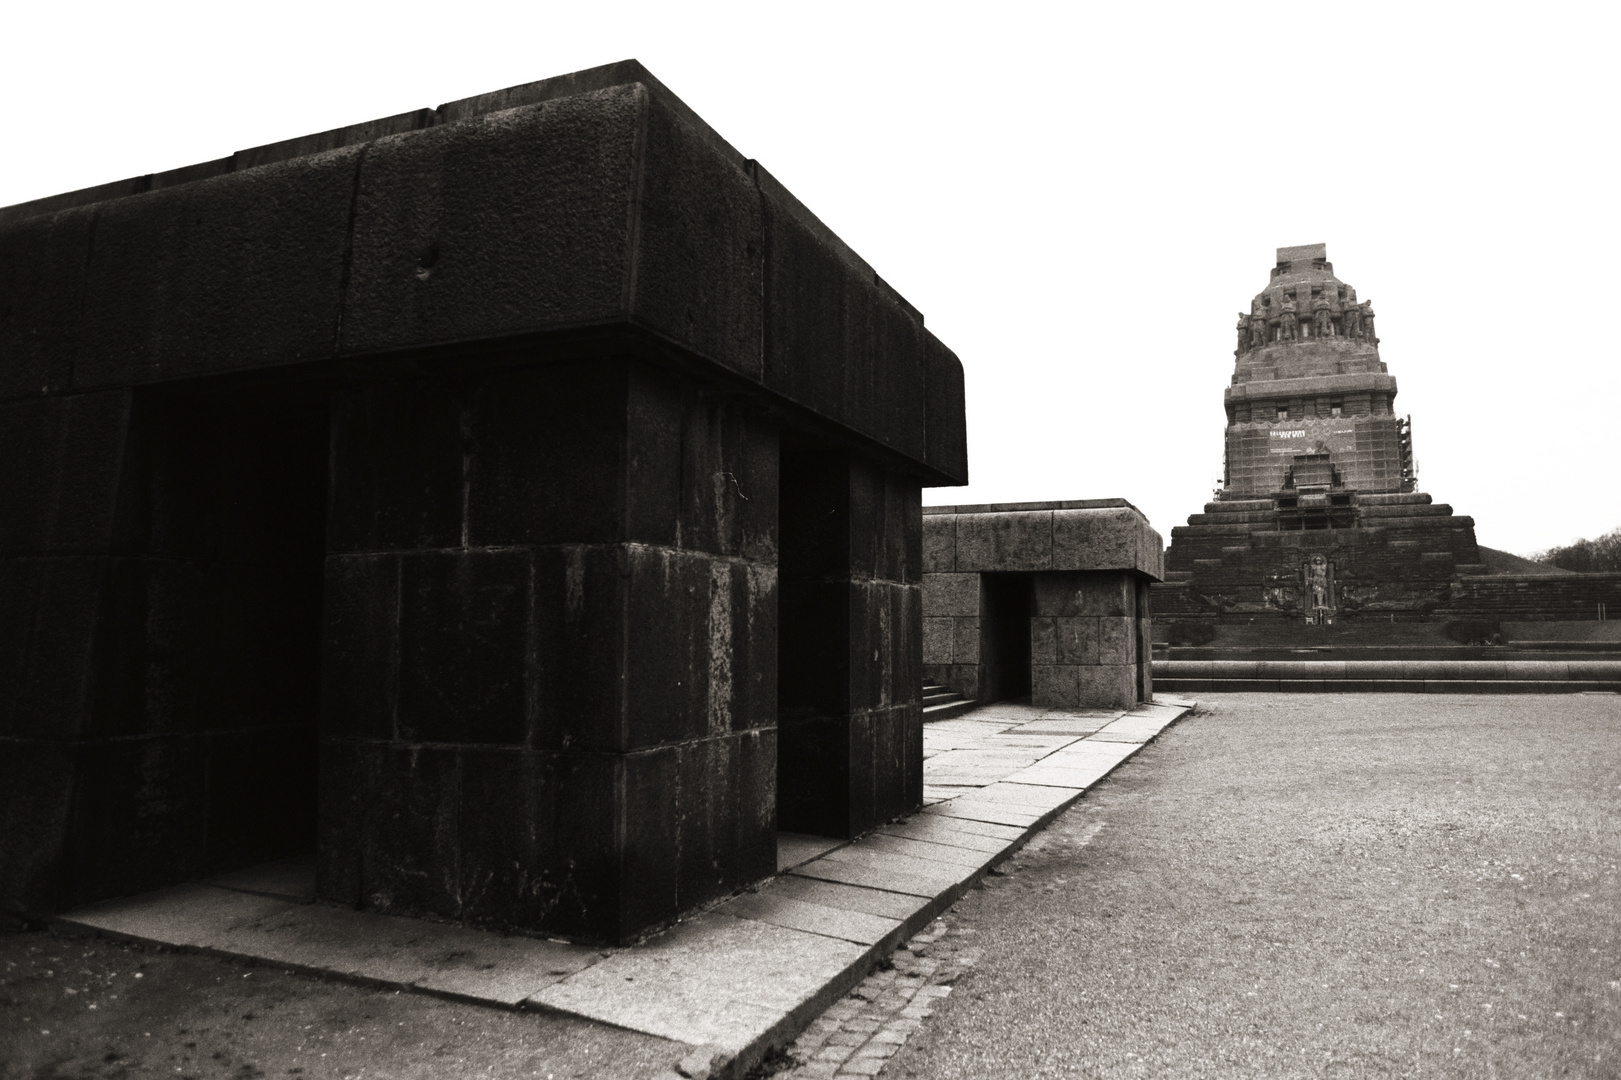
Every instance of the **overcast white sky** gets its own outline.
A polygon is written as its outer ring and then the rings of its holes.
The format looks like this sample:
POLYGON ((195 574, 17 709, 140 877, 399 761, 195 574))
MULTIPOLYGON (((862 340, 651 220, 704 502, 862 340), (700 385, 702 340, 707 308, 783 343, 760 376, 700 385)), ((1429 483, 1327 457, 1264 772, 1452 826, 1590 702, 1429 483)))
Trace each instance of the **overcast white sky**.
POLYGON ((230 151, 630 57, 638 59, 746 155, 760 160, 920 309, 967 368, 972 486, 925 491, 928 503, 1127 496, 1165 533, 1202 507, 1221 471, 1222 390, 1231 376, 1234 319, 1266 282, 1275 246, 1326 242, 1338 275, 1376 305, 1383 357, 1400 383, 1398 410, 1412 415, 1422 489, 1476 519, 1480 542, 1521 554, 1621 526, 1618 176, 1618 9, 1614 4, 1010 4, 955 7, 937 4, 351 4, 295 2, 258 5, 139 3, 17 6, 6 15, 7 59, 0 72, 8 126, 0 205, 224 155, 230 151))

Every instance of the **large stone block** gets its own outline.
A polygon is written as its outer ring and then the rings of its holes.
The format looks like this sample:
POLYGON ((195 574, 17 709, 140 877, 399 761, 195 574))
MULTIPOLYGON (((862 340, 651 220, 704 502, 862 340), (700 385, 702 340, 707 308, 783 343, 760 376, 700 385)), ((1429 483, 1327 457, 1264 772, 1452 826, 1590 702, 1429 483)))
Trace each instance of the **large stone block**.
POLYGON ((969 480, 966 428, 963 419, 965 412, 965 391, 962 365, 955 355, 932 335, 926 333, 925 361, 926 425, 926 457, 930 465, 953 479, 956 483, 965 484, 969 480))
POLYGON ((923 600, 926 611, 931 618, 953 616, 978 616, 980 612, 980 576, 976 573, 926 573, 923 578, 923 600))
POLYGON ((1135 619, 1130 617, 1101 617, 1094 620, 1086 620, 1096 625, 1098 644, 1096 662, 1104 664, 1135 665, 1137 659, 1137 629, 1135 619))
POLYGON ((320 721, 325 736, 388 739, 394 737, 399 684, 400 564, 395 555, 332 555, 326 561, 320 721))
POLYGON ((1100 633, 1100 619, 1084 616, 1075 616, 1054 619, 1055 635, 1055 655, 1057 663, 1078 665, 1099 663, 1102 650, 1102 641, 1107 636, 1100 633))
POLYGON ((1036 665, 1050 665, 1058 662, 1057 620, 1040 616, 1031 618, 1031 664, 1036 665))
POLYGON ((1137 678, 1135 665, 1123 664, 1099 664, 1077 667, 1079 702, 1081 706, 1091 708, 1130 709, 1137 705, 1137 678))
POLYGON ((0 676, 6 688, 6 707, 0 710, 0 736, 68 740, 78 737, 88 724, 96 678, 96 647, 109 569, 107 558, 79 556, 0 559, 0 676))
POLYGON ((460 546, 463 537, 466 459, 463 426, 467 419, 466 389, 451 388, 441 381, 378 381, 336 388, 332 397, 330 506, 327 533, 330 552, 392 551, 460 546))
POLYGON ((931 618, 922 619, 923 651, 923 662, 926 668, 936 665, 949 665, 952 661, 952 647, 954 631, 954 620, 947 618, 931 618))
POLYGON ((208 797, 207 738, 188 733, 85 743, 79 748, 72 820, 66 850, 65 882, 61 898, 65 907, 116 895, 130 894, 197 877, 204 871, 208 797))
POLYGON ((398 726, 401 737, 410 741, 523 745, 528 730, 526 681, 530 608, 530 561, 523 551, 474 551, 415 553, 401 557, 398 726))
POLYGON ((77 776, 77 748, 69 742, 18 741, 9 743, 4 754, 0 754, 0 791, 7 795, 0 803, 0 882, 6 883, 3 903, 8 915, 18 912, 45 914, 63 906, 64 868, 77 776))
MULTIPOLYGON (((82 329, 80 315, 84 301, 84 270, 97 213, 93 207, 77 207, 22 220, 0 228, 0 291, 9 310, 31 316, 0 319, 0 400, 59 393, 69 388, 82 329)), ((7 501, 16 513, 21 507, 7 501)))
POLYGON ((470 414, 472 450, 467 482, 466 530, 469 544, 484 546, 617 541, 624 533, 627 367, 624 363, 606 362, 524 368, 484 380, 478 388, 470 414))
POLYGON ((924 574, 949 573, 956 571, 956 532, 957 516, 953 514, 923 514, 922 519, 922 554, 924 574))
POLYGON ((1029 571, 1048 570, 1052 567, 1053 543, 1052 516, 1051 511, 1025 511, 1019 512, 962 514, 958 516, 957 537, 957 571, 1029 571))
POLYGON ((58 397, 33 398, 0 405, 0 505, 7 509, 0 517, 0 555, 105 552, 110 542, 120 472, 123 465, 131 394, 123 390, 58 397))
POLYGON ((534 551, 534 588, 530 619, 533 634, 526 657, 535 705, 529 741, 533 746, 616 752, 627 748, 624 701, 626 690, 626 588, 631 575, 626 551, 620 546, 567 545, 534 551))
POLYGON ((376 140, 367 148, 354 201, 353 250, 340 346, 344 352, 364 353, 533 332, 558 326, 611 322, 625 310, 632 248, 638 136, 647 107, 646 89, 632 83, 376 140))
POLYGON ((981 642, 979 620, 975 617, 956 617, 955 622, 952 647, 953 662, 957 664, 980 664, 980 646, 981 642))
POLYGON ((758 383, 763 377, 764 261, 764 221, 760 195, 738 155, 718 152, 708 137, 674 110, 665 96, 644 91, 640 186, 635 193, 640 208, 633 275, 626 285, 634 320, 758 383))
POLYGON ((107 387, 322 359, 332 355, 343 310, 346 243, 361 148, 351 147, 105 202, 100 207, 85 269, 84 298, 74 379, 77 387, 107 387))
POLYGON ((386 913, 427 913, 455 917, 462 913, 456 854, 462 847, 459 753, 453 748, 322 739, 319 792, 320 837, 316 890, 322 898, 363 906, 386 913))
POLYGON ((765 385, 828 419, 844 424, 912 458, 921 459, 926 455, 924 381, 925 334, 919 318, 857 267, 826 241, 801 209, 776 196, 768 187, 762 194, 765 208, 767 327, 765 385))
POLYGON ((1033 664, 1031 672, 1032 680, 1032 704, 1039 708, 1076 708, 1082 704, 1078 680, 1080 667, 1069 664, 1033 664))
POLYGON ((1056 509, 1053 513, 1053 568, 1069 570, 1092 569, 1144 569, 1139 564, 1139 541, 1143 522, 1141 516, 1129 508, 1056 509))

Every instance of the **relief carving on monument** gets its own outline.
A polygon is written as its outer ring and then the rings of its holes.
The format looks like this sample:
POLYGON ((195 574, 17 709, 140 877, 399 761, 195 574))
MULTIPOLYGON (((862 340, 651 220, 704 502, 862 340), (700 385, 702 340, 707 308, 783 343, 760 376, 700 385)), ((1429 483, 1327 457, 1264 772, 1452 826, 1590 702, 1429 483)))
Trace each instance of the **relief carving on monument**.
POLYGON ((1241 356, 1250 348, 1251 338, 1250 320, 1248 316, 1240 312, 1236 328, 1237 334, 1237 347, 1234 355, 1241 356))
POLYGON ((1376 335, 1374 319, 1375 315, 1370 301, 1362 303, 1359 307, 1360 319, 1364 338, 1371 343, 1377 345, 1379 340, 1376 335))
POLYGON ((1290 613, 1298 612, 1301 608, 1301 580, 1298 572, 1286 571, 1272 571, 1266 575, 1263 584, 1263 603, 1265 608, 1290 613))
POLYGON ((1337 608, 1335 602, 1334 564, 1321 554, 1315 554, 1302 565, 1301 574, 1304 595, 1307 601, 1306 622, 1318 625, 1332 624, 1337 608))

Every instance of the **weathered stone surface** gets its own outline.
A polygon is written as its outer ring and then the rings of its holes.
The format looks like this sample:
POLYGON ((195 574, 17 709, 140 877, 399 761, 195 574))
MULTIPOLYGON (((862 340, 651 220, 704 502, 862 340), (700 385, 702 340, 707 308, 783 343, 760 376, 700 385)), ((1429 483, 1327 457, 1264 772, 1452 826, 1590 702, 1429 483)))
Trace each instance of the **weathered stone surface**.
POLYGON ((739 896, 716 909, 722 914, 841 939, 865 945, 872 945, 884 939, 901 925, 899 920, 827 906, 763 892, 739 896))
POLYGON ((531 996, 536 1004, 697 1045, 715 1044, 735 1053, 785 1014, 802 1006, 863 953, 864 947, 848 941, 712 912, 685 923, 635 949, 621 952, 531 996))
POLYGON ((0 798, 0 901, 37 913, 317 849, 317 892, 346 904, 619 941, 759 880, 775 867, 777 824, 813 804, 817 829, 847 837, 921 805, 923 664, 968 669, 979 651, 957 623, 924 631, 921 486, 967 478, 962 367, 911 306, 792 196, 632 61, 290 141, 0 212, 0 671, 15 705, 0 717, 0 736, 31 740, 0 798))
POLYGON ((957 571, 1031 571, 1052 569, 1052 513, 1044 511, 959 515, 957 525, 957 571))
POLYGON ((966 697, 987 701, 1028 691, 1035 705, 1049 707, 1120 707, 1122 700, 1112 687, 1096 700, 1087 699, 1082 690, 1102 685, 1096 673, 1083 684, 1077 668, 1102 663, 1137 665, 1138 695, 1151 694, 1151 676, 1140 660, 1150 636, 1146 582, 1163 574, 1160 539, 1139 512, 1123 500, 1096 500, 1089 502, 1015 504, 928 508, 923 520, 932 545, 930 567, 954 566, 955 570, 925 572, 925 618, 943 620, 975 600, 972 634, 961 615, 948 656, 943 621, 932 626, 927 652, 928 675, 966 697), (1022 594, 1008 589, 1012 575, 1027 575, 1029 592, 1022 594), (968 582, 985 574, 998 575, 973 589, 968 582), (1005 639, 1028 633, 1027 643, 1016 645, 1005 639), (1029 670, 1019 678, 1008 674, 1027 664, 1029 670), (1017 596, 1018 610, 1006 606, 1017 596))

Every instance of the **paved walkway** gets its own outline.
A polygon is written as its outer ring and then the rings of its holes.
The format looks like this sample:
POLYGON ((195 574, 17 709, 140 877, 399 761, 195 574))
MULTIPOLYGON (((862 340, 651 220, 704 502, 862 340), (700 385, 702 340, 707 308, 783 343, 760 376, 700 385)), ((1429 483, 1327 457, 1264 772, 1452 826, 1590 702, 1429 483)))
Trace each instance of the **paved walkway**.
POLYGON ((1084 792, 1187 711, 1188 703, 1167 699, 1127 713, 1048 711, 1013 705, 997 706, 925 726, 925 810, 848 845, 785 835, 779 845, 780 876, 634 947, 602 950, 542 939, 515 937, 310 903, 307 872, 290 863, 80 909, 63 920, 79 928, 490 1005, 535 1007, 593 1020, 698 1048, 688 1056, 686 1072, 741 1072, 768 1048, 796 1035, 899 946, 925 929, 966 890, 1084 792))
MULTIPOLYGON (((1621 1077, 1621 696, 1217 694, 1055 822, 937 923, 937 942, 971 942, 978 956, 915 1024, 894 1027, 881 1076, 894 1078, 1189 1077, 1621 1077)), ((830 1075, 816 1050, 800 1076, 830 1075)), ((858 1076, 876 1071, 852 1055, 858 1076)), ((869 1038, 844 1031, 838 1042, 869 1038)))

